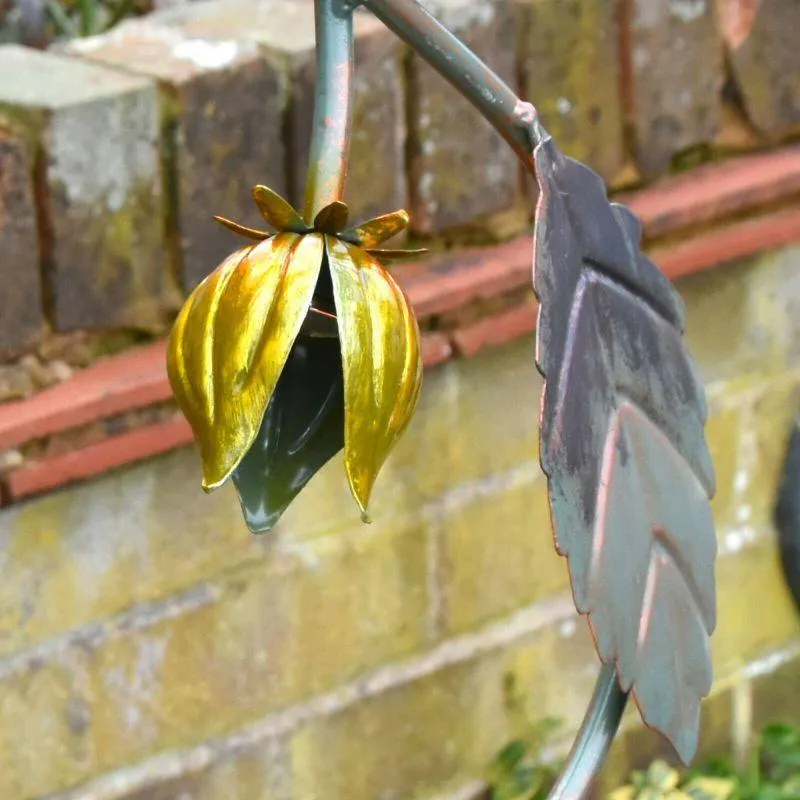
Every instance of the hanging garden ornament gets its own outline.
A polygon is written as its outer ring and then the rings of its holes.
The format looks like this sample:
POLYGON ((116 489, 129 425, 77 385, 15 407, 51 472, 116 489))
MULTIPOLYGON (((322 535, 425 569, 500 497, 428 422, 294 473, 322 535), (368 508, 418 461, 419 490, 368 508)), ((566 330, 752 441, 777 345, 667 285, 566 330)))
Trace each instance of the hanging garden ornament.
POLYGON ((409 215, 400 210, 348 229, 348 206, 337 200, 321 210, 310 227, 288 202, 264 186, 256 186, 252 194, 264 218, 276 234, 254 230, 217 216, 219 223, 256 242, 233 253, 193 291, 178 316, 168 342, 168 374, 177 402, 193 430, 203 461, 203 489, 209 493, 232 477, 249 528, 255 532, 268 531, 312 476, 343 447, 347 480, 365 521, 372 488, 385 459, 409 423, 420 394, 422 371, 418 325, 405 294, 381 263, 421 251, 378 250, 379 245, 406 228, 409 215))

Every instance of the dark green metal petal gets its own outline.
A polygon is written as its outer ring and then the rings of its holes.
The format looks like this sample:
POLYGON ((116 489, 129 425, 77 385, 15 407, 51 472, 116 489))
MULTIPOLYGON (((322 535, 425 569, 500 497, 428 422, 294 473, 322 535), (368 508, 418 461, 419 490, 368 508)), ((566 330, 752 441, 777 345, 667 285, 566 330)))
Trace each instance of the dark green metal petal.
POLYGON ((344 445, 344 404, 342 366, 339 341, 334 338, 309 338, 301 335, 295 343, 267 410, 256 440, 232 476, 248 527, 254 534, 271 530, 291 502, 310 480, 344 445))

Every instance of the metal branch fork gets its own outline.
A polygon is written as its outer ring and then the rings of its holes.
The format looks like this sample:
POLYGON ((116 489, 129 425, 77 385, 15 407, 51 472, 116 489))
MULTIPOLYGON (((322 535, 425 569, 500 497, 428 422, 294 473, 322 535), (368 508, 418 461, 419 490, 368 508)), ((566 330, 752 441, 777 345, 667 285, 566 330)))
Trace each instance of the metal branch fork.
MULTIPOLYGON (((543 452, 542 463, 549 477, 558 547, 569 559, 578 610, 588 615, 603 663, 589 707, 560 778, 549 796, 553 798, 582 798, 602 766, 617 731, 629 696, 633 693, 646 721, 663 732, 687 761, 696 745, 697 703, 710 687, 708 638, 714 626, 714 533, 706 503, 713 492, 713 474, 702 434, 705 412, 703 392, 681 366, 689 359, 682 351, 671 354, 678 365, 644 386, 656 395, 669 380, 682 380, 691 390, 689 413, 701 424, 700 441, 686 446, 679 440, 692 435, 680 420, 675 431, 660 413, 661 398, 637 397, 639 406, 654 408, 656 439, 678 463, 681 456, 695 469, 682 484, 679 462, 672 471, 662 467, 653 479, 665 494, 664 504, 688 494, 687 504, 694 506, 683 520, 668 519, 663 529, 653 522, 647 530, 649 557, 630 583, 649 583, 649 605, 636 606, 636 596, 607 590, 618 581, 615 573, 602 575, 596 552, 587 579, 571 553, 567 535, 558 530, 563 501, 557 459, 543 452), (684 660, 679 655, 660 700, 648 686, 637 694, 637 686, 663 680, 664 649, 686 647, 686 632, 673 632, 651 605, 660 598, 667 615, 684 611, 670 593, 680 581, 659 568, 673 556, 685 580, 700 631, 684 660), (614 604, 630 600, 630 614, 638 617, 627 636, 637 654, 626 657, 624 642, 611 642, 600 617, 627 613, 614 604), (693 527, 687 534, 703 541, 704 548, 685 540, 680 524, 693 527), (648 629, 659 624, 661 641, 648 643, 648 629), (663 658, 648 658, 647 646, 658 648, 663 658), (666 433, 674 442, 658 440, 658 430, 666 433), (691 706, 685 715, 674 706, 691 706), (601 601, 613 607, 598 610, 601 601), (595 585, 594 593, 580 583, 595 585)), ((315 0, 317 51, 316 103, 305 209, 307 219, 341 198, 346 175, 351 121, 354 56, 353 14, 359 6, 368 10, 426 60, 492 124, 539 182, 542 196, 537 215, 536 272, 558 271, 571 254, 555 250, 572 227, 572 238, 582 242, 583 260, 597 268, 597 280, 581 285, 597 286, 613 277, 615 288, 643 318, 611 333, 623 338, 649 324, 666 327, 669 322, 682 334, 683 309, 671 286, 638 250, 641 229, 631 212, 597 198, 599 179, 589 169, 558 154, 532 105, 520 99, 496 74, 415 0, 315 0), (591 256, 592 225, 618 239, 629 250, 616 260, 604 253, 591 256), (557 184, 561 195, 573 193, 577 202, 565 210, 552 197, 557 184)), ((543 450, 547 450, 546 431, 558 426, 565 412, 563 399, 548 406, 546 397, 542 413, 543 450)), ((541 331, 551 290, 534 285, 542 303, 539 336, 555 339, 551 331, 541 331)), ((601 485, 595 507, 625 500, 609 496, 607 483, 601 485)), ((541 342, 536 361, 551 385, 563 382, 549 376, 541 342)), ((611 524, 597 510, 592 524, 607 533, 611 524)), ((581 344, 575 327, 566 332, 566 340, 581 344)), ((610 571, 629 569, 616 555, 610 571)), ((614 465, 606 456, 603 471, 611 474, 614 465)), ((664 510, 650 510, 657 517, 664 510)))
POLYGON ((716 540, 710 504, 716 481, 704 433, 707 411, 704 390, 684 343, 685 308, 674 287, 641 250, 642 225, 629 209, 609 201, 602 180, 590 168, 560 153, 534 110, 414 0, 315 0, 317 75, 311 156, 303 213, 264 185, 253 188, 253 197, 272 234, 217 216, 219 222, 252 242, 231 254, 195 289, 178 316, 168 342, 167 367, 174 394, 196 437, 203 463, 203 488, 210 492, 232 478, 250 531, 266 533, 316 472, 343 448, 347 482, 365 520, 375 477, 414 413, 421 389, 422 367, 419 329, 408 299, 384 264, 413 253, 380 248, 409 223, 401 209, 348 228, 349 212, 343 198, 351 126, 355 5, 366 8, 438 70, 500 133, 538 183, 533 259, 533 288, 539 300, 535 364, 545 380, 540 413, 540 462, 547 479, 556 550, 566 557, 576 610, 587 618, 602 666, 583 724, 551 798, 584 797, 608 753, 630 696, 646 724, 664 735, 687 764, 697 748, 701 700, 712 688, 710 637, 716 625, 716 540))

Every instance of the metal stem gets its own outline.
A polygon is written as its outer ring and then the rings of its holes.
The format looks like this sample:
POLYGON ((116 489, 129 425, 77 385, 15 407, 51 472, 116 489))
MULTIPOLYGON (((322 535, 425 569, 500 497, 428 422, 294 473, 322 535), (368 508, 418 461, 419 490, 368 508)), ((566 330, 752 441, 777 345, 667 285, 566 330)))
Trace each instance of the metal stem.
POLYGON ((556 784, 549 794, 549 800, 576 800, 585 796, 590 788, 592 781, 600 771, 618 729, 629 694, 622 690, 617 681, 614 664, 603 666, 598 677, 591 701, 564 768, 556 784))
POLYGON ((346 176, 352 114, 352 82, 354 55, 353 10, 344 0, 315 0, 316 60, 316 79, 313 126, 304 210, 307 223, 311 224, 316 214, 332 201, 341 200, 346 176))
POLYGON ((364 0, 364 5, 390 29, 423 57, 464 96, 469 100, 506 140, 529 171, 534 174, 533 149, 542 136, 534 106, 521 100, 507 84, 415 0, 364 0))

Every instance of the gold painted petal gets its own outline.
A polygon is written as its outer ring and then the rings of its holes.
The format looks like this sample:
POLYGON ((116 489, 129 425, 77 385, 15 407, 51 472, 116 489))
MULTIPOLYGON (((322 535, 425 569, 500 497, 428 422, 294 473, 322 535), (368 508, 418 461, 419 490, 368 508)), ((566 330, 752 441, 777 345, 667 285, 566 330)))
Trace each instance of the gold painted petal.
POLYGON ((404 210, 399 210, 370 220, 355 228, 350 229, 342 234, 343 238, 349 241, 353 241, 365 249, 375 248, 383 242, 403 231, 409 225, 409 214, 404 210))
POLYGON ((345 466, 351 489, 365 519, 367 506, 375 479, 390 451, 406 428, 416 407, 421 387, 422 373, 418 325, 405 295, 389 273, 366 252, 333 237, 325 237, 334 293, 343 363, 345 394, 345 466))
POLYGON ((366 251, 377 260, 382 263, 386 263, 407 258, 413 258, 420 257, 428 253, 428 249, 411 249, 407 250, 387 249, 371 248, 366 251))
POLYGON ((252 191, 253 197, 264 219, 276 230, 299 233, 304 233, 310 230, 301 216, 291 204, 268 187, 261 185, 256 185, 252 191))
POLYGON ((244 237, 260 241, 270 237, 270 233, 261 231, 242 225, 219 215, 214 215, 214 220, 235 233, 244 237))
POLYGON ((347 224, 349 217, 349 210, 346 204, 340 201, 334 201, 319 211, 314 221, 314 228, 325 233, 336 234, 343 230, 347 224))
POLYGON ((192 427, 201 452, 204 467, 203 488, 209 492, 222 484, 239 464, 256 437, 265 411, 311 302, 323 259, 323 241, 320 235, 301 236, 291 233, 282 233, 244 251, 244 255, 230 267, 227 261, 215 272, 202 292, 192 299, 185 317, 181 316, 171 335, 169 353, 171 382, 174 374, 180 387, 190 384, 193 391, 184 391, 178 402, 192 427))

